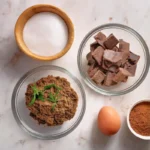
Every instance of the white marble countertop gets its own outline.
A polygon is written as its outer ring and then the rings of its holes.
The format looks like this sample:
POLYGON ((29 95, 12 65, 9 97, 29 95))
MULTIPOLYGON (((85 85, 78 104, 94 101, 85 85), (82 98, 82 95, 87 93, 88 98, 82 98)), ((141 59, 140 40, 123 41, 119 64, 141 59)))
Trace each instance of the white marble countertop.
POLYGON ((123 96, 115 97, 108 97, 100 95, 96 93, 83 84, 87 95, 87 107, 85 115, 79 126, 69 135, 61 139, 54 141, 44 141, 33 138, 20 129, 13 117, 11 109, 11 97, 13 89, 16 83, 21 76, 28 71, 38 66, 46 64, 53 64, 64 67, 75 75, 81 80, 77 65, 77 53, 80 42, 88 31, 97 26, 105 23, 114 22, 125 24, 137 30, 143 37, 150 48, 150 0, 103 0, 49 0, 0 0, 0 150, 43 150, 55 149, 56 150, 97 150, 150 150, 150 141, 142 141, 131 134, 127 127, 126 120, 126 116, 129 106, 138 100, 150 98, 149 86, 150 80, 150 76, 149 74, 143 83, 133 92, 123 96), (75 40, 71 49, 66 55, 58 60, 51 62, 43 62, 34 60, 28 57, 18 50, 14 37, 14 26, 17 19, 20 14, 25 8, 38 3, 45 3, 57 6, 63 9, 71 18, 75 27, 75 40), (119 132, 115 135, 111 137, 107 137, 98 132, 95 120, 99 109, 105 105, 110 105, 116 108, 119 113, 120 113, 122 121, 122 126, 119 132))

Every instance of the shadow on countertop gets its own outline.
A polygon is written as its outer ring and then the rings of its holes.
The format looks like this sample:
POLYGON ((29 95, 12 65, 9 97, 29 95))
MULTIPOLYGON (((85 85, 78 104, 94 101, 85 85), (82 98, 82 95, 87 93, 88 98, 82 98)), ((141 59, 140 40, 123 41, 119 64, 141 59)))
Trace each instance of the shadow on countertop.
POLYGON ((95 118, 95 121, 93 123, 93 127, 91 131, 91 139, 89 140, 89 144, 92 149, 93 150, 150 150, 150 141, 145 141, 138 138, 133 135, 129 130, 127 126, 126 120, 123 120, 122 122, 122 126, 120 130, 116 135, 110 136, 103 135, 99 130, 97 126, 97 121, 95 118))
POLYGON ((91 131, 91 139, 89 140, 89 144, 92 149, 96 150, 100 150, 100 149, 104 150, 107 144, 108 145, 109 145, 111 138, 111 137, 103 135, 99 130, 97 124, 97 118, 95 118, 93 122, 93 127, 91 131))
POLYGON ((119 147, 123 147, 122 150, 150 150, 150 141, 143 140, 136 137, 132 134, 128 128, 126 120, 126 119, 125 117, 124 124, 122 125, 122 129, 121 131, 122 135, 120 135, 119 142, 119 147))

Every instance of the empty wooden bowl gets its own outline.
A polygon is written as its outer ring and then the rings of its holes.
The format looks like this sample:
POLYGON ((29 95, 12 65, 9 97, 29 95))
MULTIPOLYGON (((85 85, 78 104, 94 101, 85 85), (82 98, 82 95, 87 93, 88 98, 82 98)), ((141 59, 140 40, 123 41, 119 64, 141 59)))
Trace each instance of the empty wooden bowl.
POLYGON ((58 59, 59 58, 63 56, 63 55, 67 53, 71 46, 73 42, 74 38, 74 29, 73 24, 71 20, 67 15, 67 14, 58 8, 50 5, 44 4, 38 4, 40 5, 35 5, 25 10, 19 17, 16 23, 15 28, 15 36, 17 43, 19 47, 24 53, 33 58, 40 60, 45 60, 45 61, 58 59), (58 53, 54 55, 45 57, 44 56, 40 56, 33 53, 29 50, 24 41, 23 37, 23 33, 24 27, 27 21, 34 15, 41 12, 49 12, 54 13, 58 15, 63 19, 66 24, 68 28, 68 40, 66 45, 64 49, 63 49, 58 53))

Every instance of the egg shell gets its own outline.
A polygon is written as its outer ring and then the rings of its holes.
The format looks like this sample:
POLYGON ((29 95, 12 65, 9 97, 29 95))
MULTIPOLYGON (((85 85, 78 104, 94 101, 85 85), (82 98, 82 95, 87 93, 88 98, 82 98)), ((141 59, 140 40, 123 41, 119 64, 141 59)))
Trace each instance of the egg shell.
POLYGON ((119 130, 121 126, 121 122, 120 117, 116 110, 113 108, 109 106, 104 106, 100 111, 98 115, 98 127, 101 132, 106 135, 111 135, 116 134, 119 130))

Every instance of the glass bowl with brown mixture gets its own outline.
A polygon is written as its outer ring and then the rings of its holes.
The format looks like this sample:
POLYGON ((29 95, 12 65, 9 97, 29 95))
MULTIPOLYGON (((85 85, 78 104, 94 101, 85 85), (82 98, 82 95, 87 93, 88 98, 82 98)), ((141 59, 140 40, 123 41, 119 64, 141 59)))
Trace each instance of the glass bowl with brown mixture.
POLYGON ((42 66, 32 70, 28 72, 19 80, 14 89, 12 97, 12 108, 13 114, 19 126, 32 136, 40 139, 49 140, 57 139, 67 135, 73 131, 77 127, 81 121, 84 115, 86 106, 85 92, 79 80, 66 70, 60 67, 54 66, 42 66))

